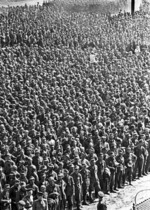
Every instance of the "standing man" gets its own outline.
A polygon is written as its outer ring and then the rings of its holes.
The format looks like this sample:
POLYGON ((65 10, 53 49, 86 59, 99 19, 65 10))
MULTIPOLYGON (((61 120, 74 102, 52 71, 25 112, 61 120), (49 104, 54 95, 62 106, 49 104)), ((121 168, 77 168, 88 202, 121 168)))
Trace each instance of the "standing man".
POLYGON ((101 188, 100 187, 98 176, 98 166, 94 163, 96 162, 94 158, 92 158, 90 162, 90 164, 91 164, 89 168, 90 174, 90 180, 89 195, 91 203, 94 202, 94 197, 97 197, 98 193, 101 188))
POLYGON ((115 158, 115 155, 113 151, 111 151, 110 154, 111 155, 107 158, 106 163, 106 164, 110 171, 110 192, 115 193, 117 192, 114 190, 115 184, 115 180, 116 170, 117 162, 115 158))
POLYGON ((123 155, 123 151, 121 148, 118 152, 118 155, 116 156, 116 160, 119 164, 117 168, 116 176, 115 183, 115 188, 118 188, 116 187, 121 188, 122 188, 122 179, 123 175, 125 172, 125 161, 123 155))
POLYGON ((11 200, 9 195, 10 193, 10 185, 9 184, 5 184, 4 189, 0 194, 0 209, 3 210, 11 210, 12 209, 11 206, 11 200))
POLYGON ((74 186, 74 182, 73 177, 69 175, 69 171, 66 169, 64 169, 64 178, 63 178, 66 184, 65 192, 66 196, 66 200, 68 203, 68 208, 69 210, 73 210, 73 198, 75 191, 74 186))
POLYGON ((18 210, 26 210, 25 207, 25 202, 22 200, 21 199, 18 203, 18 210))
POLYGON ((33 195, 33 190, 31 188, 27 188, 29 189, 26 189, 26 195, 23 199, 23 200, 25 203, 25 208, 29 210, 32 210, 33 202, 33 197, 32 193, 33 195))
POLYGON ((75 185, 75 198, 77 209, 77 210, 81 210, 81 203, 82 189, 82 177, 80 173, 79 172, 79 167, 77 164, 75 167, 75 170, 71 175, 73 178, 75 185))
POLYGON ((33 210, 48 210, 48 205, 47 200, 43 198, 43 193, 42 192, 38 192, 37 195, 38 199, 33 202, 33 210))
POLYGON ((81 204, 85 205, 88 205, 87 198, 87 197, 89 193, 90 179, 90 172, 87 168, 87 166, 84 162, 82 165, 83 166, 80 172, 82 176, 83 184, 82 182, 83 197, 83 203, 81 204))

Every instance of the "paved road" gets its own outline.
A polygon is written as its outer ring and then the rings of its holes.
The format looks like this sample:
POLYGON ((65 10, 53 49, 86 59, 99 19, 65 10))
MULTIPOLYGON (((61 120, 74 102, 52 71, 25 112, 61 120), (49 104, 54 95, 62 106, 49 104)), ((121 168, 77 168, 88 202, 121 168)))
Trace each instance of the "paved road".
MULTIPOLYGON (((131 210, 134 202, 135 194, 141 190, 150 189, 150 173, 148 176, 144 176, 144 177, 139 179, 139 180, 134 181, 132 186, 127 186, 123 189, 122 189, 117 193, 113 194, 112 192, 109 196, 107 194, 104 199, 108 207, 108 210, 131 210)), ((96 208, 97 202, 94 203, 89 206, 85 206, 84 205, 83 210, 97 210, 96 208)), ((150 190, 148 194, 147 191, 143 193, 141 197, 141 202, 142 200, 142 198, 146 199, 146 196, 150 197, 150 190)))

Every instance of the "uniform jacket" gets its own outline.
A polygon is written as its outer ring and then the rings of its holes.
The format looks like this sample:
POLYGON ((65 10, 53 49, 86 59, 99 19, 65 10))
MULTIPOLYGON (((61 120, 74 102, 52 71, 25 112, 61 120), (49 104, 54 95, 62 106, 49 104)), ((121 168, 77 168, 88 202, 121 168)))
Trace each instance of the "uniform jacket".
POLYGON ((69 197, 67 196, 72 196, 74 193, 74 181, 72 176, 68 175, 67 177, 64 177, 64 180, 66 184, 65 191, 66 196, 69 197))
POLYGON ((36 199, 33 203, 33 210, 48 210, 48 204, 46 199, 41 200, 43 201, 37 200, 36 199))

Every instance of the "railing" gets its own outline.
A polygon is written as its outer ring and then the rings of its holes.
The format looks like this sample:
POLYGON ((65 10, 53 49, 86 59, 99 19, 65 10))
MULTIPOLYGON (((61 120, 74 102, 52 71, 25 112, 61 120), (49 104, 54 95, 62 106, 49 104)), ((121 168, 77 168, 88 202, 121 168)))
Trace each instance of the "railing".
POLYGON ((144 189, 146 190, 142 190, 137 193, 135 197, 134 205, 133 206, 133 210, 150 210, 150 189, 144 189))

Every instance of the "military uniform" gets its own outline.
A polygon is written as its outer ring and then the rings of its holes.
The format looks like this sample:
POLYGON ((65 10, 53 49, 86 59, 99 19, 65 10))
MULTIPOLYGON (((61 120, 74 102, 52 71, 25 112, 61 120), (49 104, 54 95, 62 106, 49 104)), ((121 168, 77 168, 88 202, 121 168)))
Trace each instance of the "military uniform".
POLYGON ((105 186, 104 185, 104 172, 106 167, 106 163, 105 160, 101 159, 103 160, 99 160, 97 161, 98 171, 98 176, 100 184, 102 190, 104 190, 105 186))
POLYGON ((75 198, 77 209, 77 210, 81 210, 81 204, 82 190, 82 177, 80 173, 73 172, 71 175, 73 178, 75 186, 75 198))
POLYGON ((33 196, 31 195, 32 196, 27 196, 27 195, 22 199, 25 203, 25 208, 28 210, 32 210, 33 202, 33 196))
POLYGON ((83 182, 82 185, 83 200, 83 205, 86 204, 87 204, 87 195, 89 191, 90 181, 90 171, 88 169, 84 168, 80 170, 80 173, 82 177, 83 182))
POLYGON ((41 200, 38 199, 34 201, 33 204, 33 209, 31 210, 48 210, 48 204, 46 199, 43 199, 41 200))
POLYGON ((137 146, 135 149, 135 155, 137 156, 137 160, 136 164, 138 171, 138 177, 141 177, 143 173, 144 160, 145 148, 142 146, 137 146))
MULTIPOLYGON (((90 183, 89 192, 89 196, 92 203, 94 200, 94 195, 96 198, 96 195, 100 189, 100 186, 98 176, 98 169, 97 164, 96 166, 94 162, 94 165, 92 165, 88 168, 90 172, 90 183)), ((90 161, 92 162, 95 160, 93 159, 90 161)))
POLYGON ((107 161, 106 159, 106 164, 107 166, 110 170, 110 191, 113 192, 114 192, 115 182, 116 168, 116 164, 115 157, 108 157, 107 161))
POLYGON ((66 196, 66 200, 68 203, 68 209, 71 210, 73 209, 73 196, 75 192, 74 185, 74 180, 72 176, 68 175, 64 177, 64 180, 66 184, 65 192, 66 196))
POLYGON ((126 169, 125 174, 125 179, 123 180, 123 184, 125 184, 125 183, 126 178, 128 178, 129 184, 131 184, 133 171, 133 165, 136 161, 137 159, 136 155, 135 155, 132 153, 126 153, 124 156, 126 169))
MULTIPOLYGON (((118 155, 117 157, 116 155, 116 160, 119 164, 117 167, 116 177, 115 184, 116 189, 117 187, 121 188, 122 186, 121 187, 122 183, 122 179, 123 175, 125 172, 125 161, 123 155, 118 155)), ((123 154, 122 152, 121 154, 123 154)))
POLYGON ((59 204, 59 208, 60 210, 64 210, 65 209, 66 201, 66 197, 65 190, 66 184, 64 180, 57 180, 56 185, 57 183, 60 189, 59 204))
POLYGON ((11 199, 9 197, 9 192, 3 191, 0 196, 0 209, 3 210, 11 210, 11 199))

